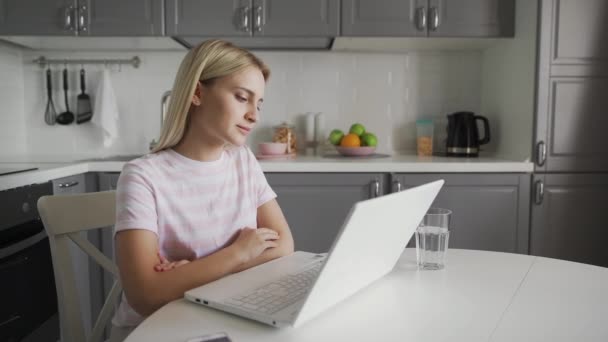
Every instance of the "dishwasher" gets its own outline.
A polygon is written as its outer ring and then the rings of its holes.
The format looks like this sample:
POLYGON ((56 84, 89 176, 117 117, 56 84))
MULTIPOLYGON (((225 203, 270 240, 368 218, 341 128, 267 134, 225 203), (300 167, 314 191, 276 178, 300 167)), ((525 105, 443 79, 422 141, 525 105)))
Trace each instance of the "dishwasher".
POLYGON ((0 191, 0 304, 0 341, 59 341, 59 328, 56 291, 49 241, 38 213, 37 202, 40 197, 53 194, 52 182, 42 183, 0 191))

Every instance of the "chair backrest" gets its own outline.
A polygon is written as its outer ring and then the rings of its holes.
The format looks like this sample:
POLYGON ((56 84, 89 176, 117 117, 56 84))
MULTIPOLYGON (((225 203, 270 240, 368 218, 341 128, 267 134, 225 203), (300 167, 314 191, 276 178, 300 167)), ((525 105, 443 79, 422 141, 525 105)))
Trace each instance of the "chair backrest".
POLYGON ((57 293, 61 333, 64 341, 100 341, 106 325, 111 317, 116 302, 122 290, 116 265, 93 245, 79 234, 81 232, 114 225, 115 221, 115 191, 105 191, 92 193, 44 196, 39 199, 37 207, 49 239, 57 293), (84 252, 104 269, 115 276, 115 280, 99 314, 89 338, 86 339, 84 326, 71 259, 70 246, 73 241, 84 252))

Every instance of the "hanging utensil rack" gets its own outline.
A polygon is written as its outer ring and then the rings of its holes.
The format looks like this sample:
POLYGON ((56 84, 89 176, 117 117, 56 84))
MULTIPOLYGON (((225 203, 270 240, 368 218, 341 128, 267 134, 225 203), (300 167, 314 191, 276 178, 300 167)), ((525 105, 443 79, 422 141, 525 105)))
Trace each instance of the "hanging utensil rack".
POLYGON ((74 64, 80 65, 89 64, 117 65, 130 65, 134 67, 134 68, 138 68, 141 62, 141 60, 137 55, 129 59, 48 59, 43 56, 41 56, 33 60, 33 63, 39 64, 43 68, 48 65, 53 64, 63 65, 74 64))

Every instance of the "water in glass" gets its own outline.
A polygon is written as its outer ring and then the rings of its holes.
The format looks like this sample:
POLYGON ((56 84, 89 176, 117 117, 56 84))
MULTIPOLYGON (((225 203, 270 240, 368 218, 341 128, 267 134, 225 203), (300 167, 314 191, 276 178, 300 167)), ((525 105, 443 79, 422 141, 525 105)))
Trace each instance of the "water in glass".
POLYGON ((447 249, 449 238, 449 230, 446 228, 431 226, 420 226, 415 233, 417 257, 419 267, 426 270, 436 270, 444 268, 444 260, 447 249))

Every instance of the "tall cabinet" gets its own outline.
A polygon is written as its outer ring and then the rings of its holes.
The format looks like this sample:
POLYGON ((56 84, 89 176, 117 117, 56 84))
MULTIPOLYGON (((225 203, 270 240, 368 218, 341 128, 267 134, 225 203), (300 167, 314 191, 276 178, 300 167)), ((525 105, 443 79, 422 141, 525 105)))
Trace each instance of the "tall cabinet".
POLYGON ((606 129, 608 122, 608 2, 601 0, 542 0, 540 4, 539 61, 538 72, 535 145, 535 174, 533 182, 532 210, 530 250, 531 254, 608 266, 608 255, 604 246, 597 243, 608 238, 608 231, 600 213, 608 211, 605 199, 608 195, 608 152, 605 141, 606 129))

